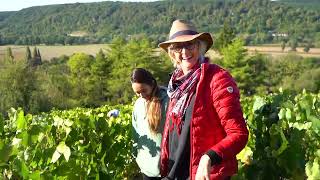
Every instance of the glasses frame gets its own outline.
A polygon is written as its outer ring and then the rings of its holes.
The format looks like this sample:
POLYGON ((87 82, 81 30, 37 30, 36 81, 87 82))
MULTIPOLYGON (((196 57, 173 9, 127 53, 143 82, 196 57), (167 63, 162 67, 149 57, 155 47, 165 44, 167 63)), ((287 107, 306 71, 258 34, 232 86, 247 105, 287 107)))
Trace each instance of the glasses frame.
POLYGON ((198 42, 199 41, 191 41, 187 42, 179 43, 174 43, 169 46, 169 49, 174 52, 177 53, 181 53, 183 49, 191 51, 192 50, 197 46, 198 42))

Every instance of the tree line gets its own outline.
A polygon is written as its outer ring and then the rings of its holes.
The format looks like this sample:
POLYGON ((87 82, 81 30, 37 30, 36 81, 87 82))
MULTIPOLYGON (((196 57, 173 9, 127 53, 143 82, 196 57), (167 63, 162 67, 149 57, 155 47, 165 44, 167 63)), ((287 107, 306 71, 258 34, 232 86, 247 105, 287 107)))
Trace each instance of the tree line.
POLYGON ((253 45, 267 43, 279 43, 283 42, 301 46, 320 47, 320 7, 318 2, 312 0, 304 1, 298 5, 292 5, 293 3, 297 4, 297 1, 291 1, 249 0, 230 0, 226 1, 216 0, 184 0, 183 2, 176 0, 169 0, 143 3, 141 2, 105 2, 81 4, 81 3, 58 5, 52 5, 28 8, 15 12, 0 12, 0 44, 17 44, 25 45, 48 44, 73 44, 96 43, 110 43, 114 38, 119 36, 126 39, 143 35, 148 36, 155 44, 166 39, 170 25, 173 20, 178 18, 191 20, 202 31, 206 31, 216 34, 220 30, 223 25, 225 20, 228 19, 233 27, 235 27, 235 33, 243 38, 245 45, 253 45), (306 8, 300 4, 309 4, 315 8, 306 8), (82 35, 74 35, 76 32, 82 32, 82 35))
MULTIPOLYGON (((4 60, 0 61, 0 97, 1 101, 0 108, 1 113, 4 114, 12 107, 21 107, 27 112, 36 113, 49 111, 54 108, 57 109, 67 109, 77 107, 99 107, 104 104, 124 104, 131 103, 134 96, 131 88, 130 79, 130 74, 133 69, 137 67, 142 67, 151 71, 157 79, 160 85, 166 86, 169 79, 169 74, 173 69, 172 64, 167 55, 154 49, 154 45, 150 39, 144 38, 126 40, 120 37, 114 39, 109 47, 107 52, 100 51, 94 56, 83 53, 76 53, 70 56, 62 56, 45 61, 41 59, 40 51, 36 48, 31 52, 29 48, 26 49, 26 55, 24 59, 15 59, 9 47, 4 60)), ((294 94, 300 92, 304 89, 310 92, 319 92, 320 88, 320 64, 319 58, 304 58, 291 54, 279 57, 273 57, 260 54, 248 55, 244 46, 244 41, 237 37, 228 40, 218 37, 222 42, 217 50, 223 56, 220 58, 213 58, 211 62, 219 64, 226 69, 228 69, 236 80, 243 96, 250 96, 258 94, 266 94, 278 91, 280 87, 289 92, 294 94)), ((224 36, 222 32, 220 36, 224 36)))
POLYGON ((172 68, 171 62, 164 56, 158 56, 159 52, 155 52, 151 41, 145 38, 143 39, 126 41, 122 38, 115 38, 106 53, 101 50, 94 56, 83 53, 75 53, 69 57, 65 56, 54 58, 49 61, 42 61, 40 52, 36 47, 32 54, 30 49, 26 47, 26 54, 24 59, 15 59, 10 48, 8 48, 4 59, 0 61, 0 93, 1 103, 0 105, 1 113, 5 113, 11 107, 23 107, 24 111, 35 113, 48 111, 53 108, 62 109, 68 109, 74 107, 97 107, 106 103, 113 104, 127 103, 131 101, 134 94, 132 93, 130 81, 130 74, 134 67, 142 67, 150 70, 157 78, 159 85, 165 85, 169 79, 168 75, 172 68))

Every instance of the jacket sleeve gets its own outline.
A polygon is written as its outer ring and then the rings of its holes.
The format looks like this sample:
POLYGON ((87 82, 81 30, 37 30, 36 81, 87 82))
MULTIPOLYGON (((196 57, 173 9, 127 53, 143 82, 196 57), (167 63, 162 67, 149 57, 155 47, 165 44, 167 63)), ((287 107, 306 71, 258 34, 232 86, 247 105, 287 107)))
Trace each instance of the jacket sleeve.
POLYGON ((223 159, 228 159, 235 156, 237 154, 244 148, 248 140, 248 131, 243 115, 240 103, 240 94, 236 84, 234 80, 228 72, 223 70, 219 70, 214 76, 211 83, 211 93, 212 97, 213 105, 216 111, 221 122, 220 122, 226 133, 225 138, 211 148, 215 152, 223 159))

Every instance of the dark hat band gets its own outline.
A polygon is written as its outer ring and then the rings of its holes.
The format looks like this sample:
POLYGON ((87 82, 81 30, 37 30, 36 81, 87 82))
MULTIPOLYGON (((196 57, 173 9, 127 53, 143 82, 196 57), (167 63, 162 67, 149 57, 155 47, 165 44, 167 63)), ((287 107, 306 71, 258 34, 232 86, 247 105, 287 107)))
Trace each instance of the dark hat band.
POLYGON ((184 31, 179 31, 175 33, 171 36, 170 36, 169 40, 171 40, 179 36, 184 35, 193 35, 198 34, 198 32, 190 30, 182 30, 184 31))

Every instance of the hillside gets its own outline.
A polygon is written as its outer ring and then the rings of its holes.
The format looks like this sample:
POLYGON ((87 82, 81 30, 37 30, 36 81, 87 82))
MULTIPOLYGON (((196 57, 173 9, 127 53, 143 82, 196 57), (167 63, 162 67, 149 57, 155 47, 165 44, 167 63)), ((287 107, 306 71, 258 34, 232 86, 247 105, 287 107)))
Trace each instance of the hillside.
POLYGON ((320 8, 320 1, 316 0, 280 0, 282 1, 278 1, 284 3, 287 5, 293 6, 296 7, 302 7, 308 9, 319 10, 320 8))
POLYGON ((3 21, 10 16, 16 12, 0 12, 0 22, 3 21))
MULTIPOLYGON (((308 9, 303 6, 291 6, 297 1, 242 0, 231 0, 227 1, 215 0, 171 0, 169 1, 147 2, 115 2, 81 3, 43 6, 27 8, 16 12, 0 12, 0 44, 73 44, 96 43, 107 43, 116 36, 128 37, 145 35, 157 42, 165 40, 172 21, 178 18, 191 20, 203 31, 208 31, 214 34, 218 33, 226 20, 233 26, 237 34, 242 36, 245 40, 246 44, 254 44, 271 43, 283 41, 296 41, 303 44, 307 43, 311 43, 316 46, 320 46, 320 13, 319 9, 308 9), (73 36, 79 32, 83 35, 80 36, 73 36), (280 37, 279 33, 285 34, 285 37, 280 37)), ((313 4, 320 4, 315 1, 309 0, 313 4)))

